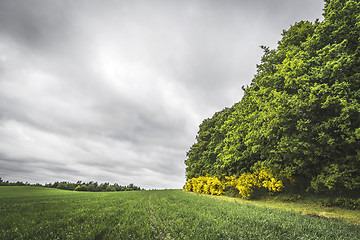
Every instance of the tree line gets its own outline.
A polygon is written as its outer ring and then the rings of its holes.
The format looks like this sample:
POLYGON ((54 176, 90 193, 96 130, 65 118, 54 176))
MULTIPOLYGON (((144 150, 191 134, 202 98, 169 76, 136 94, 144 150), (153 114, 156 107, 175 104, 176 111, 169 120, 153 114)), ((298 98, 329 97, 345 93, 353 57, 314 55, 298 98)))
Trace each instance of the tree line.
POLYGON ((31 183, 25 182, 25 183, 20 181, 14 182, 4 181, 1 177, 0 179, 0 186, 31 186, 44 187, 61 189, 66 190, 84 191, 97 192, 121 191, 132 191, 145 190, 131 183, 129 185, 125 186, 120 185, 116 183, 112 184, 108 183, 99 183, 95 181, 86 182, 78 181, 75 183, 68 182, 64 181, 60 182, 48 183, 43 185, 38 183, 34 184, 29 184, 31 183))
POLYGON ((360 190, 360 5, 359 0, 325 0, 324 19, 313 22, 301 21, 284 31, 276 49, 270 49, 262 45, 264 53, 256 73, 249 86, 243 87, 244 95, 241 101, 228 108, 223 109, 201 123, 195 142, 187 153, 186 166, 186 179, 197 178, 201 176, 237 176, 264 167, 290 175, 294 178, 297 189, 319 192, 343 192, 360 190))

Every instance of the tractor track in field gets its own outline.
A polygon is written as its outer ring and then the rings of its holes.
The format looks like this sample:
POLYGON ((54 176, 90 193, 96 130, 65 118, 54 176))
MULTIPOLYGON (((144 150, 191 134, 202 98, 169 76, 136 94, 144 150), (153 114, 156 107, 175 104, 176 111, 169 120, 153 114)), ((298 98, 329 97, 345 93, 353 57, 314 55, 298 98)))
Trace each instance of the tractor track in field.
POLYGON ((171 237, 170 233, 166 233, 161 229, 162 223, 160 222, 162 222, 159 216, 156 211, 152 202, 151 199, 148 202, 149 220, 151 229, 157 238, 158 239, 167 240, 171 240, 175 239, 171 237))

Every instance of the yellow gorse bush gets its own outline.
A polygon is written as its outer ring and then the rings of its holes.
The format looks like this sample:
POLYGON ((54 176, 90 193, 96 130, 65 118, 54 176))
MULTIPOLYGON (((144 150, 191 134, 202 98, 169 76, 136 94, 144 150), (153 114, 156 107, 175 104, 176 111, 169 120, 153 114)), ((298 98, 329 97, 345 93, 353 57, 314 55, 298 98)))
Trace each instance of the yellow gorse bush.
POLYGON ((284 187, 283 182, 282 180, 277 180, 271 173, 270 169, 264 168, 260 168, 254 171, 254 175, 256 175, 259 182, 257 186, 259 187, 263 187, 273 192, 277 192, 281 191, 284 187))
POLYGON ((224 194, 225 186, 219 179, 215 177, 201 176, 197 178, 195 178, 189 179, 187 182, 185 186, 185 190, 188 191, 192 191, 198 193, 208 194, 215 195, 222 195, 224 194))
POLYGON ((290 175, 286 175, 281 172, 277 178, 272 174, 270 169, 262 167, 257 169, 252 173, 247 172, 242 174, 238 177, 234 176, 225 176, 225 181, 221 182, 217 177, 202 176, 197 178, 193 178, 188 180, 185 186, 185 191, 192 191, 198 193, 208 194, 215 195, 223 195, 225 188, 236 188, 241 196, 246 199, 250 198, 256 189, 264 188, 272 192, 280 192, 284 187, 282 179, 286 178, 293 182, 293 180, 290 175))
POLYGON ((252 173, 247 173, 241 174, 237 179, 235 176, 227 177, 227 178, 232 183, 228 185, 235 188, 236 188, 241 196, 246 199, 250 198, 256 189, 264 188, 272 192, 280 192, 284 187, 282 179, 277 179, 271 172, 271 170, 267 168, 262 167, 257 169, 252 173))

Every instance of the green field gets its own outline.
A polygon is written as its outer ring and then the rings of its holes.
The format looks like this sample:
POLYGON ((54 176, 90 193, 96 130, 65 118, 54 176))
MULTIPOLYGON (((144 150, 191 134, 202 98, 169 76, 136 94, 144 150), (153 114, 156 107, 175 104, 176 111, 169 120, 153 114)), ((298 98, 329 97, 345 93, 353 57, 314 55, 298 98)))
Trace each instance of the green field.
POLYGON ((305 216, 298 213, 285 211, 238 202, 221 201, 211 197, 184 192, 180 190, 137 191, 129 192, 103 192, 99 193, 85 192, 77 192, 37 187, 0 187, 0 239, 353 239, 360 239, 360 225, 305 216))

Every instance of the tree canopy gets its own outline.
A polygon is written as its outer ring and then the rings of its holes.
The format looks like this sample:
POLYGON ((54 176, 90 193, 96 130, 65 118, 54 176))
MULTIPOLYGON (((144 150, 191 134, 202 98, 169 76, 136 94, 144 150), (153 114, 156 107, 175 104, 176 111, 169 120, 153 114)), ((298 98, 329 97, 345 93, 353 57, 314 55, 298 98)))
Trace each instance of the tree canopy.
POLYGON ((238 175, 262 166, 292 174, 300 184, 316 191, 343 191, 360 189, 360 44, 360 0, 326 0, 323 15, 325 20, 312 22, 303 21, 296 23, 283 33, 276 49, 272 49, 262 46, 264 53, 250 86, 244 87, 244 95, 240 102, 215 114, 201 123, 194 145, 189 150, 185 162, 187 179, 208 174, 213 176, 238 175))

